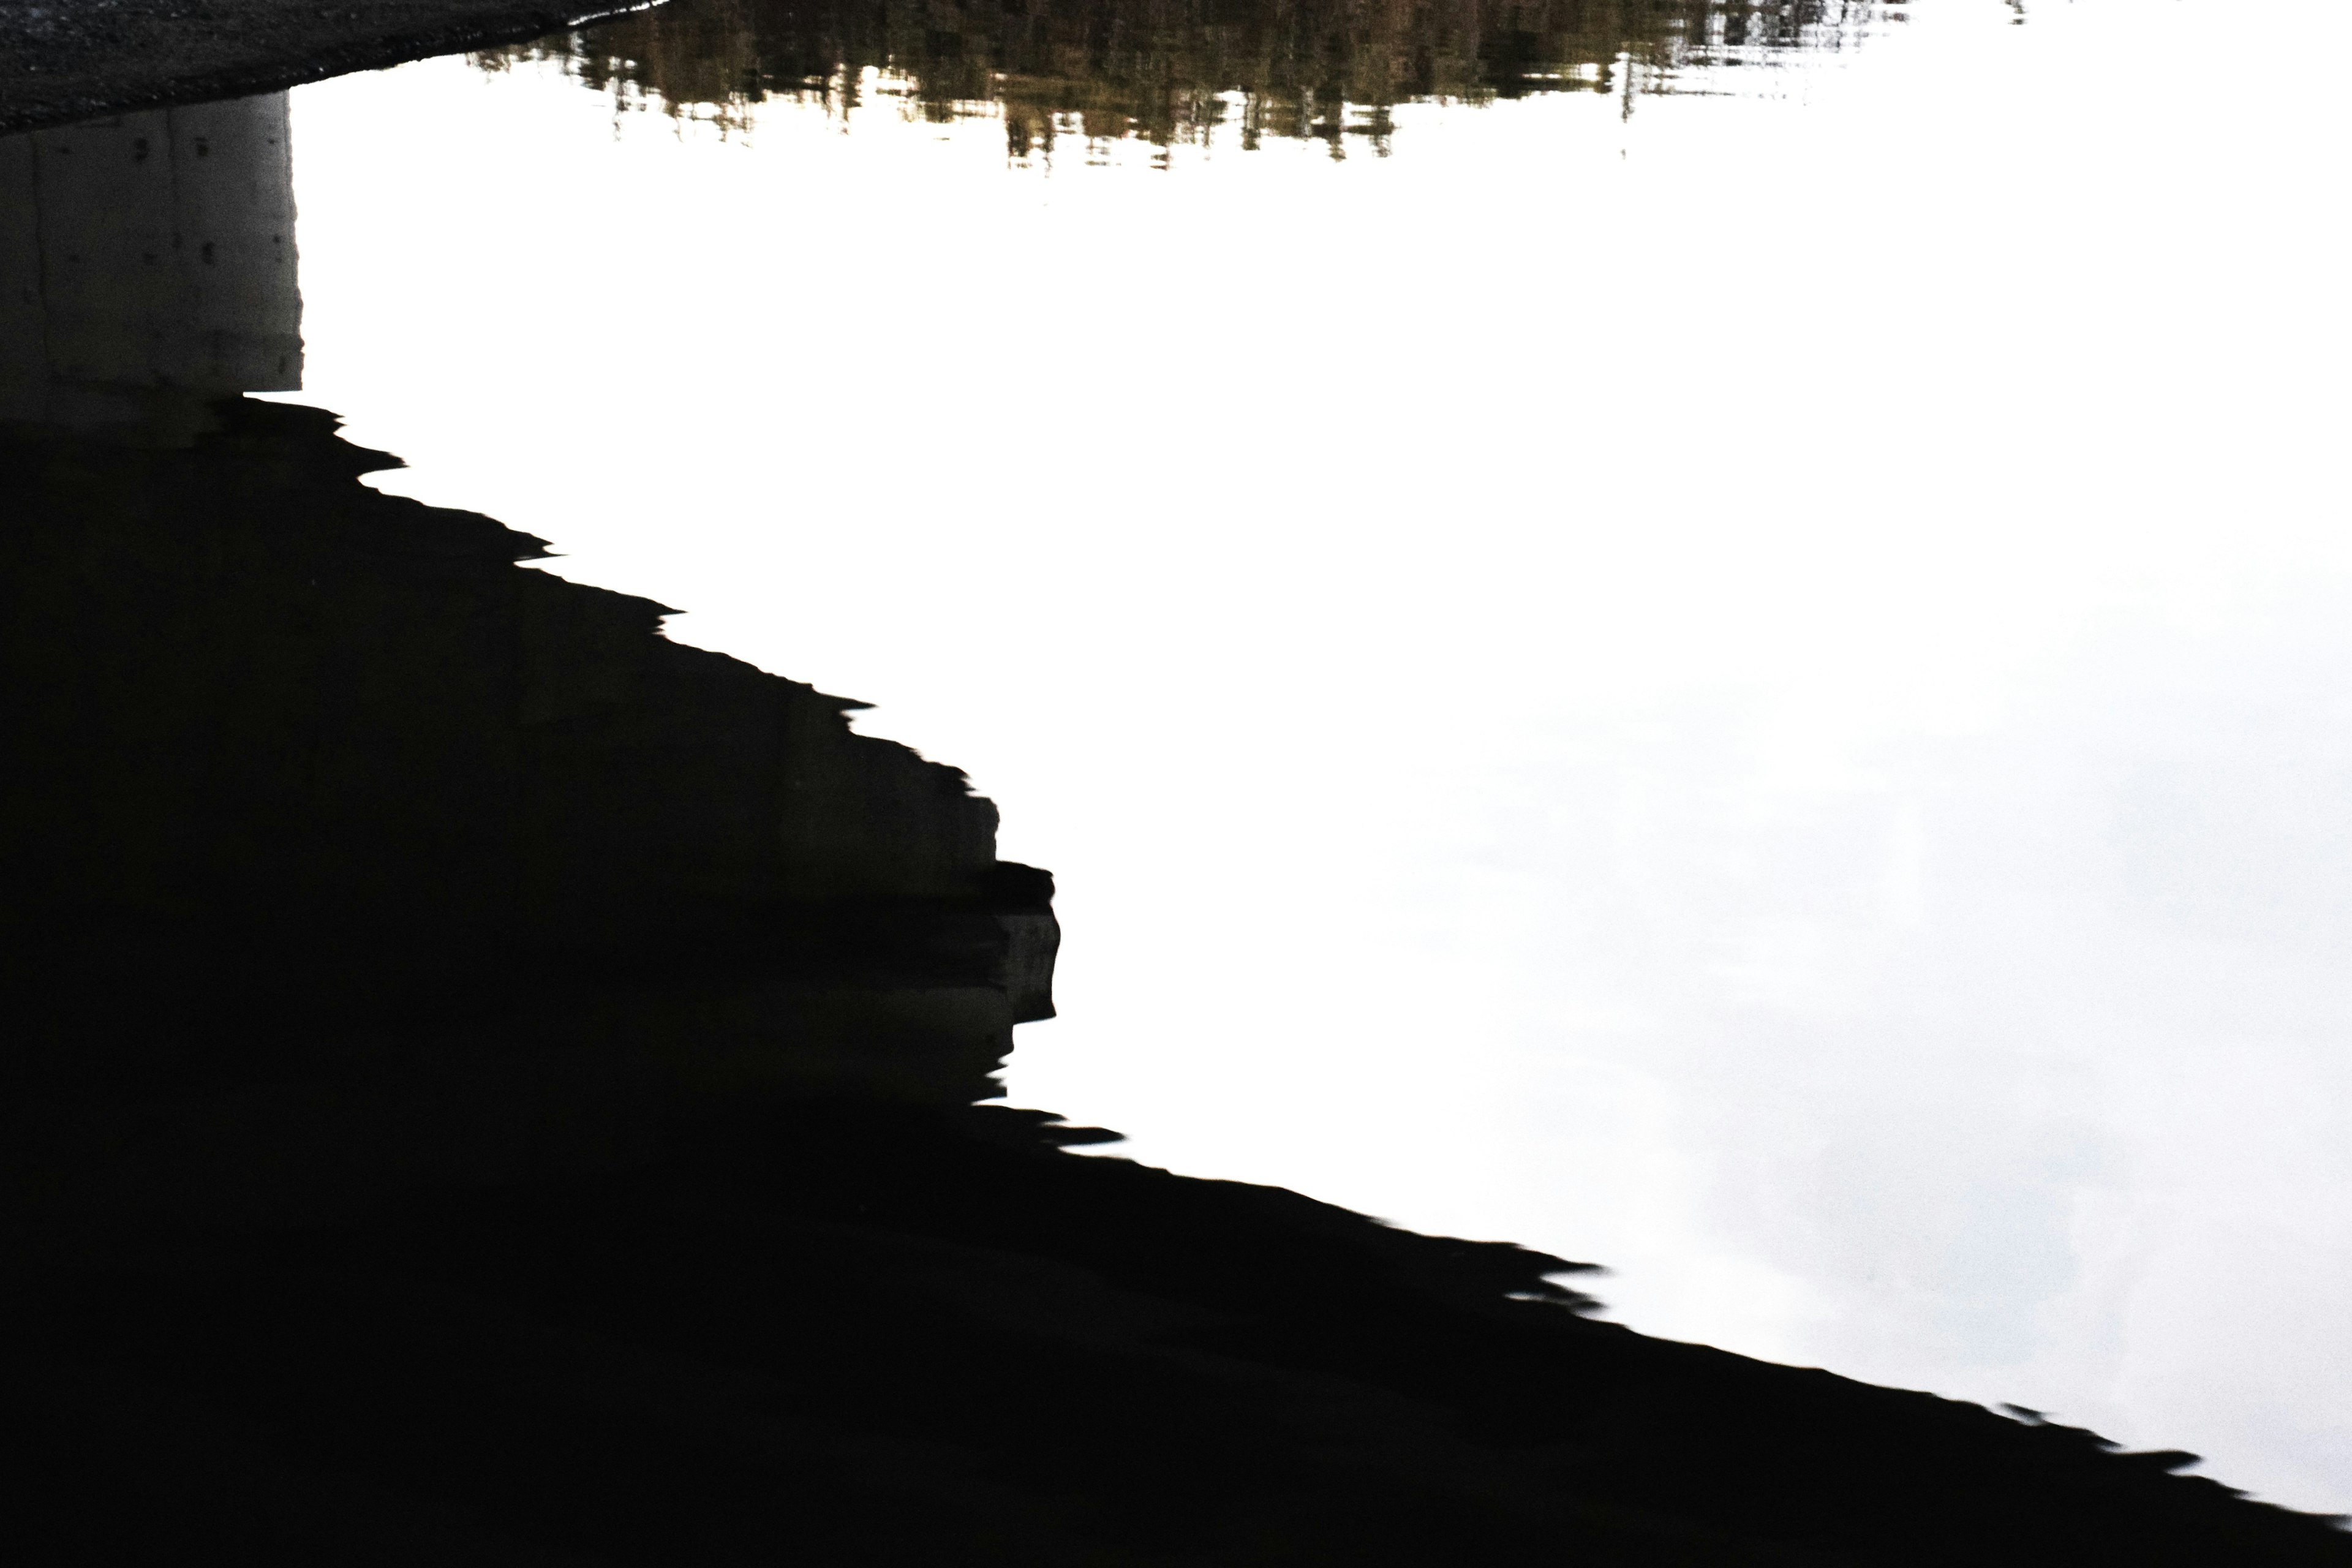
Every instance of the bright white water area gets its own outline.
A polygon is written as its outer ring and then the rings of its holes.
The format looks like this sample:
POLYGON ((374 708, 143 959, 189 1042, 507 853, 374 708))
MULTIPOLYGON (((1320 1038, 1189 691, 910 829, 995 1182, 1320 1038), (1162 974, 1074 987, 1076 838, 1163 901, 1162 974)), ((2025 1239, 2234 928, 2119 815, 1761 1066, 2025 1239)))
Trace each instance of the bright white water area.
POLYGON ((1509 1238, 1609 1265, 1612 1312, 1646 1331, 2053 1415, 2132 1444, 2200 1451, 2217 1477, 2299 1507, 2352 1510, 2352 509, 2346 501, 2347 10, 2318 0, 1919 0, 1904 26, 1687 97, 1573 94, 1397 109, 1389 156, 1306 142, 1100 145, 1011 161, 1001 124, 772 100, 721 124, 626 111, 543 62, 488 75, 452 59, 299 89, 292 109, 310 401, 414 465, 381 484, 549 537, 560 574, 678 605, 673 636, 879 705, 860 724, 961 766, 1003 809, 1003 853, 1056 871, 1066 932, 1056 1021, 1022 1030, 1012 1098, 1129 1132, 1122 1152, 1191 1173, 1275 1182, 1428 1230, 1509 1238))

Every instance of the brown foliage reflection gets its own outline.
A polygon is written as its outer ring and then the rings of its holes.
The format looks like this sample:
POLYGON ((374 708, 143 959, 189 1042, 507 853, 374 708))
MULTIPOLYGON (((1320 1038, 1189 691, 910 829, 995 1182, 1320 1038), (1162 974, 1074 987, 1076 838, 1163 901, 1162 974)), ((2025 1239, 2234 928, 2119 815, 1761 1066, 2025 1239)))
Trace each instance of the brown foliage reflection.
POLYGON ((750 106, 778 96, 821 103, 844 117, 877 96, 928 121, 1001 115, 1013 158, 1050 153, 1058 136, 1080 135, 1092 143, 1133 137, 1164 149, 1234 132, 1246 149, 1266 137, 1322 139, 1341 157, 1351 140, 1386 152, 1393 105, 1415 101, 1478 102, 1562 90, 1618 94, 1689 90, 1700 68, 1765 66, 1790 50, 1844 47, 1874 25, 1902 19, 1884 0, 676 0, 673 4, 475 58, 486 69, 551 58, 624 107, 651 107, 740 128, 750 106))

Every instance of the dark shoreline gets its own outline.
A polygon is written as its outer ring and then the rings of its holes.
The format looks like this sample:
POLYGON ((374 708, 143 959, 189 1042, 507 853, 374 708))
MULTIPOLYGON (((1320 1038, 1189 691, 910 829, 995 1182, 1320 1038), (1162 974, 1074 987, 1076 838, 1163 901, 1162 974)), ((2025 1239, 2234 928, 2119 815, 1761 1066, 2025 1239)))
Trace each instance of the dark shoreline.
POLYGON ((354 71, 381 68, 471 47, 519 42, 641 7, 567 0, 371 0, 366 7, 325 8, 304 0, 104 0, 72 7, 54 0, 0 0, 0 135, 132 110, 276 90, 354 71))

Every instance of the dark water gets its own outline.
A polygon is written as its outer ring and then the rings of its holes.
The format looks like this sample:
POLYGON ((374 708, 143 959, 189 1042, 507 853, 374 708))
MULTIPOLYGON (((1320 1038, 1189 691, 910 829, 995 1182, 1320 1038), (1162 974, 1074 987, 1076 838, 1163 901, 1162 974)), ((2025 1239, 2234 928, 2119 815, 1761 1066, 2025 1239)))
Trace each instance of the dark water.
POLYGON ((2324 1505, 2347 1453, 2333 1366, 2352 1237, 2343 1208, 2346 583, 2327 363, 2337 236, 2298 199, 2339 116, 2305 84, 2229 107, 2187 94, 2218 33, 2194 5, 2158 20, 1952 5, 1927 14, 1706 6, 958 10, 677 5, 511 51, 0 141, 0 495, 5 495, 8 1227, 47 1272, 8 1298, 16 1431, 47 1451, 12 1481, 50 1561, 124 1561, 198 1538, 246 1561, 344 1561, 362 1518, 398 1558, 676 1562, 793 1550, 833 1561, 1433 1562, 1559 1549, 1612 1562, 2341 1561, 2343 1539, 2171 1475, 2200 1447, 2223 1478, 2324 1505), (1597 1320, 1592 1288, 1636 1329, 1986 1401, 2026 1397, 2158 1451, 2115 1458, 2084 1431, 1654 1341, 1597 1320), (1108 1135, 983 1100, 1005 1084, 1186 1173, 1066 1151, 1108 1135))

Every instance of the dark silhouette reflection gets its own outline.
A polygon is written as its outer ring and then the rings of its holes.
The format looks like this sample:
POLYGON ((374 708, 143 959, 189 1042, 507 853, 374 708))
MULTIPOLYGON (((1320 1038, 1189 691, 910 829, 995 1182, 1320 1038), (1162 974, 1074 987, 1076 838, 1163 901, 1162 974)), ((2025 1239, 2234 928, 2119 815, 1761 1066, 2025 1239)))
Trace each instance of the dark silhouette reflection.
POLYGON ((329 414, 236 395, 290 382, 298 347, 280 104, 259 100, 0 144, 11 236, 33 237, 5 297, 5 1138, 1 1138, 0 1542, 18 1563, 1043 1564, 2345 1563, 2352 1540, 2078 1430, 1643 1337, 1582 1315, 1573 1265, 1510 1246, 1420 1237, 1276 1189, 1192 1179, 1067 1148, 1110 1136, 978 1100, 1017 1020, 1045 1016, 1055 936, 1045 875, 993 858, 992 810, 953 772, 847 730, 842 700, 662 638, 659 606, 521 567, 539 543, 484 518, 381 495, 360 479, 389 460, 342 442, 329 414))
POLYGON ((282 99, 152 114, 8 142, 22 233, 37 238, 10 313, 11 413, 41 416, 7 445, 5 487, 23 503, 7 541, 8 731, 45 765, 4 776, 12 906, 5 957, 25 1020, 6 1076, 57 1086, 163 1071, 213 1079, 266 1069, 362 1025, 381 1034, 461 1018, 510 1045, 558 1039, 637 1050, 676 1026, 676 978, 690 970, 704 1023, 780 1071, 835 1072, 842 1028, 866 1038, 890 1014, 895 1073, 950 1099, 982 1091, 1018 1016, 1041 1016, 1052 943, 1007 936, 1045 905, 1042 875, 994 862, 994 812, 952 771, 847 728, 848 702, 661 637, 662 606, 520 568, 542 544, 485 518, 378 494, 357 480, 395 460, 341 443, 324 412, 226 399, 236 388, 295 386, 299 356, 282 99))
POLYGON ((866 72, 880 72, 879 90, 932 121, 1001 113, 1013 157, 1050 151, 1061 134, 1101 142, 1134 136, 1159 145, 1208 142, 1228 128, 1245 149, 1267 136, 1324 139, 1338 155, 1351 138, 1385 152, 1394 106, 1421 100, 1475 102, 1559 90, 1625 94, 1680 90, 1694 67, 1767 64, 1788 50, 1839 47, 1897 15, 1869 0, 677 0, 671 4, 530 45, 482 52, 474 58, 490 69, 533 58, 558 58, 587 83, 642 107, 649 94, 669 110, 738 122, 746 106, 777 95, 821 102, 847 116, 866 94, 866 72))

